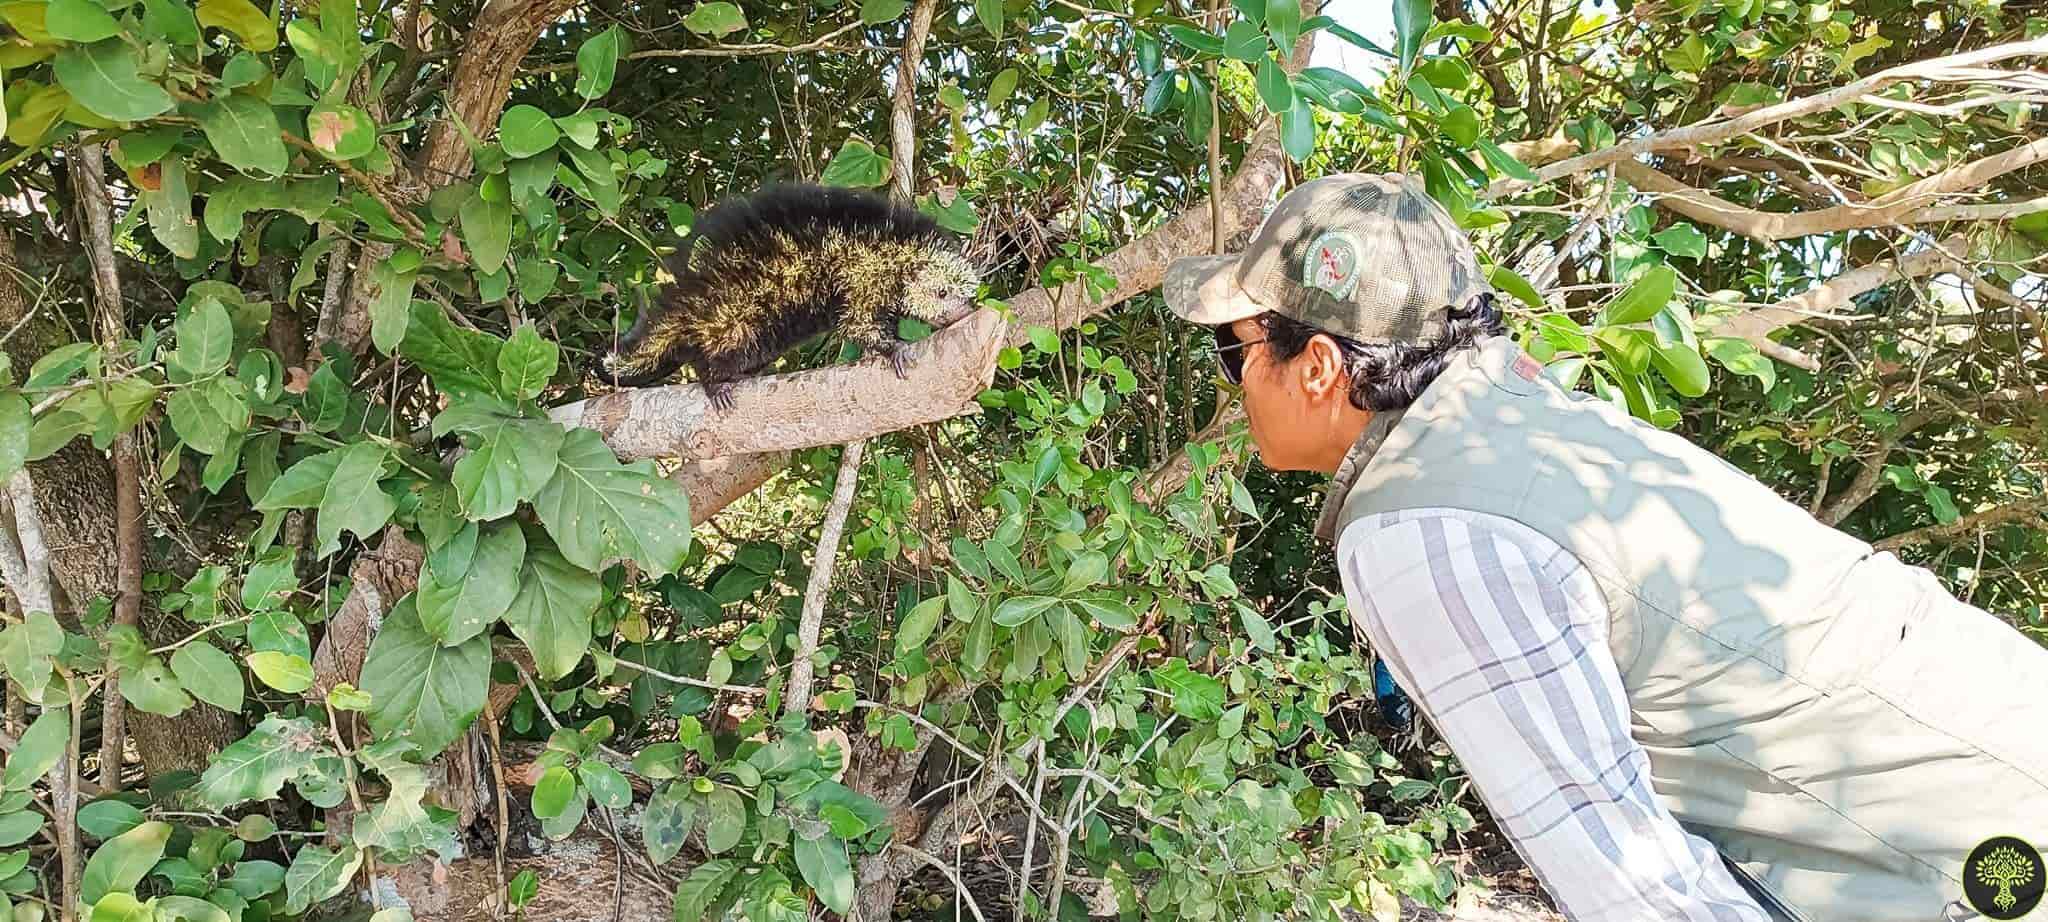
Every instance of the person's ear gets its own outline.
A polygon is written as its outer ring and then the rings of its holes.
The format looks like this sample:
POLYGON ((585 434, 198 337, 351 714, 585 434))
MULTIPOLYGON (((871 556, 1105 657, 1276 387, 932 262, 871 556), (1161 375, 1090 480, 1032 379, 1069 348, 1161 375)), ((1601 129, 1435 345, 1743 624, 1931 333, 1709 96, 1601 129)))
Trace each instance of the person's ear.
POLYGON ((1334 340, 1329 335, 1317 334, 1311 338, 1298 363, 1301 369, 1303 390, 1318 401, 1336 395, 1344 395, 1348 400, 1348 382, 1341 351, 1334 340))

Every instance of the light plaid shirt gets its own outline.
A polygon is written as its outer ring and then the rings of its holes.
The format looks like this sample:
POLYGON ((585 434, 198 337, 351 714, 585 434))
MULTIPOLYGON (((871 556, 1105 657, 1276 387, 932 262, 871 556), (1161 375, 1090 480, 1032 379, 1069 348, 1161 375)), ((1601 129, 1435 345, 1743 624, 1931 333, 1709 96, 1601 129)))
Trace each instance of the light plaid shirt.
MULTIPOLYGON (((1365 516, 1336 536, 1339 567, 1351 612, 1395 677, 1458 755, 1485 804, 1562 911, 1576 922, 1668 920, 1763 922, 1770 918, 1732 876, 1710 843, 1685 831, 1655 796, 1647 754, 1630 735, 1630 705, 1607 643, 1609 613, 1600 591, 1581 563, 1554 541, 1512 519, 1461 510, 1428 508, 1365 516)), ((1377 439, 1364 439, 1353 460, 1377 447, 1377 439)))

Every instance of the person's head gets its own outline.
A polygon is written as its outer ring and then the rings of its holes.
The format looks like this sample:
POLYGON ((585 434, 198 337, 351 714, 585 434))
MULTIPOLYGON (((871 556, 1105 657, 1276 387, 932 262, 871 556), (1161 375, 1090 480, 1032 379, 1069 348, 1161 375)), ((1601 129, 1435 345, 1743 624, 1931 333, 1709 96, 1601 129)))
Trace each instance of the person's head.
POLYGON ((1311 181, 1284 196, 1241 254, 1177 259, 1168 270, 1164 291, 1169 307, 1184 318, 1212 327, 1225 377, 1241 385, 1254 442, 1264 463, 1275 469, 1334 471, 1373 413, 1405 408, 1419 396, 1453 354, 1505 329, 1468 239, 1414 179, 1393 175, 1340 174, 1311 181))

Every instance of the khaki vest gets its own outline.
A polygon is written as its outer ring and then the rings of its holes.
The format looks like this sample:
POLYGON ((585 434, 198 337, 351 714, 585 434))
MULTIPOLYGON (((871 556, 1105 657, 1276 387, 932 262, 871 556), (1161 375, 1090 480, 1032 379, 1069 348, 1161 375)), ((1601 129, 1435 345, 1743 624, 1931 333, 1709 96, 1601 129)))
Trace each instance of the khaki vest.
POLYGON ((1556 541, 1589 568, 1611 607, 1609 643, 1630 700, 1633 737, 1648 751, 1655 791, 1676 817, 1796 910, 1813 920, 1932 920, 1962 904, 1961 865, 1973 847, 1993 835, 2015 835, 2048 849, 2048 651, 2001 621, 1952 598, 1931 574, 1820 523, 1746 474, 1681 437, 1644 425, 1604 401, 1557 388, 1509 339, 1497 338, 1454 358, 1387 437, 1343 500, 1339 529, 1369 514, 1419 507, 1451 507, 1515 519, 1556 541))

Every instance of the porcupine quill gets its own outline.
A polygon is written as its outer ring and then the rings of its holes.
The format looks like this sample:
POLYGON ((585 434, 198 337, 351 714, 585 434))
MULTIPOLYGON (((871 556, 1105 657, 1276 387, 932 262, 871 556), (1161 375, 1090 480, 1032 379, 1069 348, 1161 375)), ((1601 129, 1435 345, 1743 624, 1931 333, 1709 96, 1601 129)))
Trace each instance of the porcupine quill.
POLYGON ((646 386, 668 378, 685 365, 693 367, 714 408, 732 409, 734 381, 753 376, 789 349, 833 329, 871 353, 888 356, 899 378, 907 375, 907 343, 897 334, 898 319, 910 316, 939 327, 971 306, 979 277, 954 240, 928 216, 879 195, 851 189, 789 183, 724 202, 699 217, 689 241, 668 261, 673 280, 603 362, 598 376, 621 387, 646 386))

